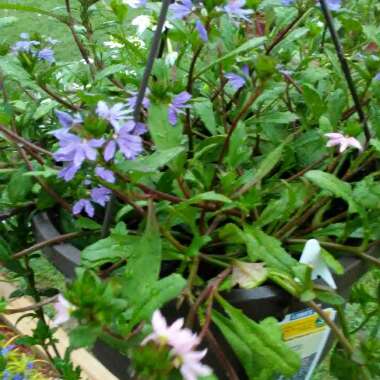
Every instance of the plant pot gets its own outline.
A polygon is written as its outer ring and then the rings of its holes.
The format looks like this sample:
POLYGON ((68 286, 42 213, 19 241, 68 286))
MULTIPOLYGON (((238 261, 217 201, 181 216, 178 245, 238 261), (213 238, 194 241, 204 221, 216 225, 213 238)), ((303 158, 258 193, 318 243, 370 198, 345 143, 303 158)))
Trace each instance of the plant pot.
MULTIPOLYGON (((241 289, 235 289, 226 294, 225 298, 234 306, 240 309, 248 316, 254 320, 259 321, 270 315, 280 320, 288 313, 305 309, 304 305, 277 286, 269 284, 251 290, 241 289)), ((80 262, 80 251, 71 244, 62 243, 62 244, 45 247, 43 251, 51 262, 70 280, 74 277, 75 268, 80 262)), ((345 270, 344 275, 334 277, 338 288, 338 293, 344 297, 348 296, 352 285, 368 268, 367 264, 358 258, 350 256, 341 256, 339 260, 345 270)), ((117 351, 101 341, 97 341, 93 350, 94 355, 112 372, 121 379, 127 379, 128 359, 117 351)), ((61 235, 54 226, 47 213, 41 213, 33 217, 33 225, 37 241, 41 242, 61 235)), ((245 375, 231 349, 220 334, 216 330, 212 330, 221 346, 227 358, 232 359, 232 364, 236 369, 240 379, 244 379, 245 375)), ((221 371, 217 361, 210 349, 206 360, 214 369, 220 379, 227 379, 225 373, 221 371)), ((171 320, 177 318, 182 313, 169 306, 164 314, 171 320)), ((333 340, 331 335, 323 353, 328 352, 333 340)), ((376 256, 380 254, 380 248, 376 247, 369 254, 376 256)))

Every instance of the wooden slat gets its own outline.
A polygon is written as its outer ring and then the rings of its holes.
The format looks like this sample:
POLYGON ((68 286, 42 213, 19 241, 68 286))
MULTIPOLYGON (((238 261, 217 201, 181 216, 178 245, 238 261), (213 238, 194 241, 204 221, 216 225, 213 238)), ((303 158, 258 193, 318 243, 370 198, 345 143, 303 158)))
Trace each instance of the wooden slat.
MULTIPOLYGON (((78 349, 72 353, 71 358, 75 366, 80 366, 82 370, 82 380, 119 380, 90 353, 84 349, 78 349)), ((16 329, 23 335, 31 335, 33 330, 36 326, 36 321, 31 318, 25 318, 17 323, 16 329)), ((57 344, 58 351, 63 355, 66 349, 69 345, 69 339, 67 334, 62 328, 58 328, 54 336, 59 341, 57 344)), ((0 297, 9 298, 9 295, 17 289, 2 276, 0 276, 0 297)), ((10 301, 9 308, 21 308, 33 305, 33 303, 27 296, 10 301)), ((0 316, 10 325, 15 326, 22 313, 0 316)), ((47 323, 51 323, 49 319, 47 323)))

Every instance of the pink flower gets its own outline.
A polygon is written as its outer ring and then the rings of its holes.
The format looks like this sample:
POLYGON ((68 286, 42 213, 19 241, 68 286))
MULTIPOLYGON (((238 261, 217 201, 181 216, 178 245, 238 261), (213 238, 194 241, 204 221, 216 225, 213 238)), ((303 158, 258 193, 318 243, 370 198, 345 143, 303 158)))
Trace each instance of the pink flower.
POLYGON ((57 302, 53 304, 57 314, 52 322, 52 325, 56 327, 66 322, 70 319, 70 312, 73 308, 73 305, 66 300, 60 293, 58 296, 57 302))
POLYGON ((202 364, 201 361, 206 354, 207 350, 201 351, 192 351, 185 354, 181 356, 182 362, 181 366, 180 371, 182 375, 185 380, 197 380, 199 376, 207 376, 211 374, 211 369, 207 366, 202 364))
POLYGON ((142 341, 142 346, 151 341, 155 342, 159 345, 167 345, 172 348, 170 352, 173 357, 173 365, 179 369, 185 380, 197 380, 198 376, 206 376, 212 373, 210 368, 202 364, 201 360, 206 354, 207 350, 201 351, 195 351, 194 347, 200 343, 198 336, 188 329, 183 327, 184 322, 183 318, 176 320, 172 325, 168 326, 167 322, 159 310, 157 310, 153 313, 152 322, 153 332, 142 341))
POLYGON ((339 133, 326 133, 325 135, 329 140, 325 146, 330 147, 340 145, 339 152, 341 153, 345 151, 348 147, 352 147, 358 149, 359 151, 363 151, 363 148, 361 144, 357 139, 353 137, 345 136, 343 134, 339 133))

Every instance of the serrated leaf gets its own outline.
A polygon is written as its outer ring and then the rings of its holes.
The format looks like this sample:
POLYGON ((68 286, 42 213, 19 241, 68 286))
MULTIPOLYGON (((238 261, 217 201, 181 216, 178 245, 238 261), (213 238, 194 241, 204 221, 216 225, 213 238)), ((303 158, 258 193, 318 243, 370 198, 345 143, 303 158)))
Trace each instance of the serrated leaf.
POLYGON ((282 248, 280 241, 273 237, 268 235, 261 230, 247 225, 244 229, 244 233, 243 237, 246 245, 248 255, 253 262, 258 260, 264 262, 270 268, 278 269, 292 274, 292 269, 300 264, 282 248))
POLYGON ((266 38, 267 37, 255 37, 244 43, 242 45, 221 57, 215 60, 210 64, 203 68, 197 73, 196 73, 195 77, 198 77, 215 65, 228 59, 236 56, 250 50, 255 48, 261 45, 265 42, 266 38))
POLYGON ((260 182, 263 178, 271 172, 273 168, 277 165, 281 158, 284 145, 282 144, 276 148, 262 159, 259 164, 256 172, 249 182, 242 187, 239 192, 244 193, 244 192, 260 182))
POLYGON ((83 217, 79 217, 76 221, 76 226, 80 228, 80 229, 97 230, 101 229, 101 225, 89 218, 83 217))
POLYGON ((315 290, 316 295, 318 299, 324 303, 335 306, 338 305, 342 305, 345 303, 345 299, 338 294, 333 292, 325 291, 315 290))
POLYGON ((99 81, 113 74, 120 72, 125 72, 126 68, 126 66, 122 64, 114 64, 116 65, 111 65, 102 70, 97 72, 95 79, 98 81, 99 81))
POLYGON ((349 209, 351 213, 359 212, 359 206, 355 201, 352 193, 352 189, 350 184, 339 179, 332 174, 328 173, 318 170, 312 170, 307 172, 304 176, 314 184, 318 187, 331 193, 337 197, 344 199, 349 205, 349 209))
POLYGON ((201 101, 195 101, 193 105, 194 109, 196 113, 201 119, 204 124, 205 128, 213 135, 217 134, 215 117, 212 103, 209 99, 203 98, 202 97, 201 101))
POLYGON ((56 14, 52 12, 45 9, 40 8, 32 6, 25 5, 12 3, 8 3, 0 2, 0 9, 4 9, 11 10, 26 12, 31 13, 36 13, 42 15, 48 16, 56 19, 59 21, 63 22, 67 20, 67 17, 59 15, 56 14))
POLYGON ((297 115, 288 111, 283 112, 277 111, 270 111, 272 112, 268 112, 261 116, 257 117, 256 116, 251 118, 247 120, 247 124, 251 123, 258 124, 288 124, 298 119, 297 115))
POLYGON ((127 161, 125 160, 119 164, 117 164, 117 168, 123 172, 132 171, 147 173, 155 172, 160 168, 166 165, 174 159, 181 153, 184 151, 184 147, 175 147, 154 152, 153 154, 147 157, 142 157, 136 160, 131 160, 127 161))
POLYGON ((72 349, 76 349, 84 347, 87 348, 91 348, 94 344, 98 336, 100 335, 101 331, 100 327, 96 327, 87 325, 76 326, 69 334, 70 342, 70 346, 72 349))
POLYGON ((180 126, 175 127, 169 124, 168 117, 168 105, 162 104, 158 104, 154 103, 150 105, 148 119, 148 127, 154 143, 158 150, 165 150, 178 147, 181 145, 182 137, 182 131, 180 126))
POLYGON ((344 273, 344 268, 340 262, 331 254, 327 251, 325 249, 321 248, 321 254, 322 258, 326 265, 332 269, 335 273, 339 275, 343 275, 344 273))
POLYGON ((133 304, 145 298, 147 293, 153 288, 159 277, 162 249, 160 234, 156 218, 154 214, 153 207, 149 207, 149 212, 146 229, 143 235, 141 236, 133 247, 133 251, 128 260, 125 275, 125 285, 123 288, 123 294, 131 304, 133 304))
POLYGON ((225 203, 231 203, 232 201, 227 197, 221 194, 219 194, 213 191, 209 191, 209 192, 202 193, 195 196, 186 201, 186 203, 191 204, 197 203, 203 201, 215 201, 225 203))
POLYGON ((235 327, 231 321, 216 310, 213 310, 212 316, 212 320, 220 330, 233 350, 240 362, 243 366, 249 379, 253 379, 257 374, 255 366, 254 356, 250 348, 240 337, 237 333, 235 327))
POLYGON ((239 336, 244 345, 250 350, 253 363, 256 373, 262 379, 271 379, 275 375, 292 376, 298 369, 300 365, 300 357, 286 345, 281 338, 281 330, 279 325, 274 318, 268 318, 260 323, 257 323, 249 318, 241 311, 235 308, 223 299, 219 298, 218 300, 229 318, 234 332, 239 336))
MULTIPOLYGON (((176 298, 179 295, 186 285, 186 281, 180 274, 173 274, 166 277, 157 282, 145 293, 143 297, 135 301, 133 316, 130 322, 130 326, 131 328, 142 320, 149 320, 154 311, 161 308, 169 301, 176 298)), ((141 278, 140 283, 141 285, 141 278)))
POLYGON ((31 177, 26 175, 27 169, 21 168, 16 172, 12 175, 7 187, 7 191, 9 199, 14 203, 18 203, 23 202, 27 199, 28 194, 31 192, 33 185, 33 181, 31 177))

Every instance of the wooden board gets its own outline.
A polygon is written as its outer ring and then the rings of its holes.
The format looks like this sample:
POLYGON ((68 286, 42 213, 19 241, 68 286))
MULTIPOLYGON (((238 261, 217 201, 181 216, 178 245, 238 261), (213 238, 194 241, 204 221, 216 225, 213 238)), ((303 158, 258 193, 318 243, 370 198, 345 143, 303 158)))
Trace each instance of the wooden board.
MULTIPOLYGON (((115 376, 94 357, 91 353, 84 349, 78 349, 72 353, 71 359, 75 366, 80 366, 82 370, 82 380, 119 380, 115 376)), ((32 331, 36 325, 36 321, 31 318, 24 318, 16 324, 17 321, 23 313, 18 313, 20 314, 2 315, 0 316, 9 324, 17 329, 22 335, 31 335, 32 331)), ((58 339, 57 347, 59 352, 63 355, 69 344, 69 339, 67 334, 62 328, 58 328, 54 336, 58 339)), ((16 287, 0 274, 0 297, 8 298, 11 293, 16 290, 16 287)), ((23 308, 33 305, 33 302, 27 296, 13 300, 9 305, 10 308, 23 308)))

